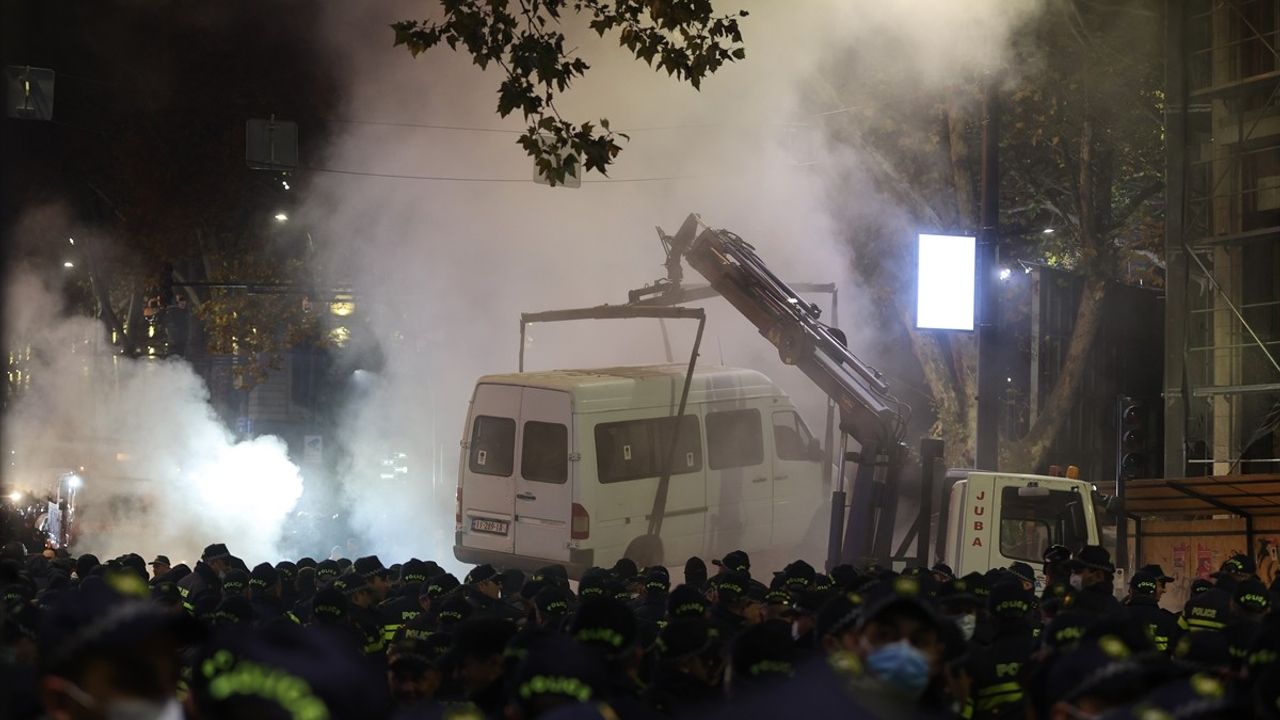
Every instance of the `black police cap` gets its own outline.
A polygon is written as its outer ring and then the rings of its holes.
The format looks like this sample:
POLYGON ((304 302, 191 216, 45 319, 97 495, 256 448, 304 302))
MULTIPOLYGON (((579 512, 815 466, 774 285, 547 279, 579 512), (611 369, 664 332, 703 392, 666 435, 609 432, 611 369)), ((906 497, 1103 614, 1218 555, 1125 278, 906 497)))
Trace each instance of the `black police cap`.
POLYGON ((673 588, 669 595, 667 607, 669 619, 683 618, 704 618, 709 604, 704 595, 696 588, 690 585, 683 584, 673 588))
POLYGON ((266 627, 237 626, 223 630, 196 655, 190 686, 192 700, 201 718, 277 718, 324 717, 333 720, 355 720, 372 717, 384 717, 391 711, 387 682, 358 654, 353 654, 337 635, 318 632, 288 624, 266 627))
POLYGON ((634 646, 638 632, 636 618, 629 608, 617 599, 609 597, 583 599, 569 623, 569 634, 579 642, 597 648, 607 657, 615 657, 634 646))

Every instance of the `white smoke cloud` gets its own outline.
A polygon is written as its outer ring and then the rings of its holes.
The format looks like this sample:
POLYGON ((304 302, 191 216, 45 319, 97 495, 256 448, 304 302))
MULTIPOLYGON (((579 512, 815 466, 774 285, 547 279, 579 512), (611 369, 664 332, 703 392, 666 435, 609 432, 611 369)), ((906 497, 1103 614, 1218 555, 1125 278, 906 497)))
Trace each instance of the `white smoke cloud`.
MULTIPOLYGON (((353 460, 341 473, 353 521, 373 549, 398 559, 411 554, 449 560, 457 450, 469 393, 478 375, 515 370, 519 312, 625 301, 625 292, 662 275, 662 259, 652 226, 674 230, 691 210, 753 242, 780 275, 800 281, 837 283, 841 290, 840 318, 855 351, 874 357, 882 345, 842 237, 857 229, 842 225, 853 204, 866 214, 898 214, 872 186, 855 153, 826 145, 819 112, 838 109, 839 94, 826 92, 837 106, 801 107, 807 87, 859 87, 859 74, 894 70, 897 92, 923 96, 1004 63, 1015 33, 1040 9, 1041 0, 781 1, 744 2, 752 15, 742 21, 749 57, 707 80, 701 92, 654 72, 617 47, 615 38, 574 31, 570 41, 594 67, 559 103, 565 118, 605 118, 632 137, 610 174, 614 179, 669 178, 639 182, 589 183, 576 190, 532 184, 532 167, 509 133, 447 131, 365 124, 347 124, 319 164, 325 167, 382 173, 513 180, 509 182, 439 182, 332 175, 320 178, 303 214, 329 252, 329 272, 357 287, 362 311, 387 361, 377 381, 351 409, 342 439, 353 460), (388 451, 412 452, 412 482, 372 472, 388 451), (831 66, 836 57, 856 61, 849 68, 831 66)), ((421 16, 433 2, 328 5, 330 35, 338 65, 346 69, 346 120, 442 124, 522 130, 518 119, 499 120, 494 111, 497 76, 479 71, 464 57, 440 48, 416 59, 390 44, 389 22, 421 16)), ((664 361, 662 338, 655 322, 533 327, 528 352, 530 368, 599 366, 664 361)), ((702 361, 754 367, 769 374, 806 407, 810 425, 820 429, 823 400, 797 370, 780 365, 773 349, 724 303, 712 302, 702 361)), ((686 358, 693 329, 671 326, 674 358, 686 358)))
POLYGON ((302 493, 302 480, 282 441, 270 435, 239 443, 213 412, 204 382, 185 361, 131 360, 115 353, 99 320, 63 314, 60 296, 38 275, 22 268, 11 275, 5 294, 7 348, 23 356, 22 369, 29 374, 29 384, 4 417, 3 455, 11 463, 5 474, 7 486, 42 497, 55 490, 63 473, 74 473, 83 480, 74 500, 79 539, 72 550, 111 557, 128 552, 169 555, 174 562, 194 563, 205 544, 225 541, 233 552, 251 563, 278 560, 281 525, 302 493))

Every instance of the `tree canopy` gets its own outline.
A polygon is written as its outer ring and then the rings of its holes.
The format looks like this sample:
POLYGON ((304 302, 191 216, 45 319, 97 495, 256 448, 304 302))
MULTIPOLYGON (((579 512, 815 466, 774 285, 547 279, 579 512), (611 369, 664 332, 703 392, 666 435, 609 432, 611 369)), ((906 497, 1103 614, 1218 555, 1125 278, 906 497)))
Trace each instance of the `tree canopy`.
POLYGON ((499 67, 503 76, 498 88, 497 112, 504 118, 518 109, 528 126, 517 142, 534 161, 537 173, 554 186, 584 171, 606 174, 628 136, 611 130, 608 120, 576 122, 563 118, 556 108, 555 99, 590 70, 590 65, 572 49, 566 49, 565 21, 571 17, 586 20, 589 28, 601 36, 616 31, 620 45, 650 66, 697 88, 723 65, 747 57, 738 21, 746 12, 717 15, 710 0, 441 0, 442 20, 404 20, 393 24, 394 42, 416 56, 443 43, 453 50, 466 52, 479 68, 499 67))

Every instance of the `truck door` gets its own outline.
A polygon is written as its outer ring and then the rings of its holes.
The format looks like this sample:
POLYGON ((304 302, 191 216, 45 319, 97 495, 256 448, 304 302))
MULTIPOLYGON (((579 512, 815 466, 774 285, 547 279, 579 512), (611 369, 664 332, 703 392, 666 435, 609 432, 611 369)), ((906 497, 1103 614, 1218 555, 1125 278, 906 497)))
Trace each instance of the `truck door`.
POLYGON ((994 483, 990 475, 972 472, 963 484, 957 483, 955 492, 962 492, 963 505, 961 514, 963 521, 961 527, 957 529, 959 566, 952 569, 959 573, 964 574, 975 571, 982 573, 992 568, 994 539, 998 534, 992 529, 998 507, 994 489, 994 483))
POLYGON ((514 550, 517 555, 563 561, 568 559, 572 493, 578 463, 570 461, 573 418, 569 392, 523 387, 520 415, 518 466, 514 481, 514 550))
POLYGON ((512 529, 514 510, 517 430, 523 390, 520 386, 481 384, 475 387, 460 470, 460 496, 462 544, 468 547, 512 553, 514 547, 512 529))

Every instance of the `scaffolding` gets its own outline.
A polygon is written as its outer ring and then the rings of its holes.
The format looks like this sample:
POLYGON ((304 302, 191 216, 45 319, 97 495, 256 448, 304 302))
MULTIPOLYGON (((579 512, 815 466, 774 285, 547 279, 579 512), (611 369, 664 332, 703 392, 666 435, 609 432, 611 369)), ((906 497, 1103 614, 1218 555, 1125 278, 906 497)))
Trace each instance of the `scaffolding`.
POLYGON ((1166 258, 1168 265, 1165 346, 1165 468, 1169 477, 1264 472, 1280 470, 1280 442, 1268 425, 1280 403, 1280 259, 1280 51, 1280 0, 1168 0, 1167 7, 1167 173, 1166 258))

